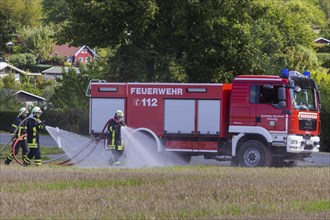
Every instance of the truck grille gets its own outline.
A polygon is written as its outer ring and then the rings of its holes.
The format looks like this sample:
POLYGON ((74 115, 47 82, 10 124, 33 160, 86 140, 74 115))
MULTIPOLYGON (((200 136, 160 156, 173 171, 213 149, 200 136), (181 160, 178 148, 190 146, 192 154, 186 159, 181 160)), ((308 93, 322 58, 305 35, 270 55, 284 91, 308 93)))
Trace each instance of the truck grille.
POLYGON ((313 119, 307 119, 303 120, 299 120, 299 129, 302 130, 306 130, 315 131, 316 129, 316 127, 317 121, 313 119))

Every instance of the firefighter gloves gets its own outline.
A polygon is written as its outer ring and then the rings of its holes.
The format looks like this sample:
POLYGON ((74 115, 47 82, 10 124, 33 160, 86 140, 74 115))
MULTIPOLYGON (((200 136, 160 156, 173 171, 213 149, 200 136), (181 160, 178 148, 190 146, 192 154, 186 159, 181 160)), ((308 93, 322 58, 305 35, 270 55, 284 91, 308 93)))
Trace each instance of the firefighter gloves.
POLYGON ((118 126, 125 126, 125 122, 123 120, 119 120, 117 123, 118 126))

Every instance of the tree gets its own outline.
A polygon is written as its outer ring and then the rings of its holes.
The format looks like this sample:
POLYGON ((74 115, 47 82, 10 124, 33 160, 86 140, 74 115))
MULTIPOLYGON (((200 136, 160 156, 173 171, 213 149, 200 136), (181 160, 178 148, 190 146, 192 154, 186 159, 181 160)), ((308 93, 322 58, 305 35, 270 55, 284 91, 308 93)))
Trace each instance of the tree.
POLYGON ((2 89, 1 91, 0 89, 0 111, 14 111, 16 112, 22 105, 16 98, 14 94, 9 90, 2 89))
POLYGON ((30 26, 28 27, 38 26, 41 22, 42 13, 41 8, 41 4, 40 0, 18 0, 12 1, 14 0, 0 0, 0 24, 1 28, 0 37, 0 51, 6 51, 6 43, 12 40, 12 39, 16 33, 17 28, 24 26, 30 26))
POLYGON ((0 11, 0 25, 1 29, 0 36, 0 52, 4 52, 8 50, 6 43, 10 41, 12 37, 12 36, 15 32, 16 28, 16 23, 12 20, 1 10, 0 11))
POLYGON ((327 123, 330 119, 330 76, 324 68, 320 68, 316 70, 318 71, 312 72, 312 77, 314 78, 318 85, 320 90, 321 97, 321 150, 330 152, 330 136, 328 135, 330 132, 330 128, 327 124, 327 123))
POLYGON ((50 23, 57 24, 61 24, 66 21, 69 13, 68 2, 69 1, 63 0, 55 0, 57 1, 51 0, 42 0, 42 8, 44 16, 43 22, 46 24, 52 24, 50 23))
POLYGON ((106 0, 101 2, 95 1, 83 1, 73 0, 68 3, 69 16, 62 30, 57 36, 60 42, 68 42, 74 45, 87 44, 91 46, 117 48, 114 56, 108 59, 109 69, 106 79, 125 81, 135 80, 144 81, 176 81, 207 82, 230 81, 235 75, 245 73, 274 74, 287 65, 296 68, 316 65, 306 64, 307 59, 302 59, 303 64, 288 63, 291 52, 309 54, 313 57, 311 49, 313 40, 315 36, 312 29, 313 25, 323 21, 325 17, 313 0, 303 1, 240 0, 212 0, 208 1, 180 0, 167 1, 163 0, 142 0, 132 1, 106 0))
POLYGON ((30 53, 21 53, 19 54, 15 54, 10 57, 10 61, 13 65, 18 67, 21 68, 27 65, 31 65, 36 64, 36 58, 34 54, 30 53))
POLYGON ((2 79, 1 77, 2 85, 2 89, 18 90, 21 89, 21 84, 15 80, 15 75, 12 73, 8 74, 8 75, 3 77, 2 79))
POLYGON ((15 42, 16 46, 14 47, 19 47, 18 51, 22 53, 31 53, 35 54, 37 61, 37 62, 41 62, 45 60, 49 60, 50 59, 54 44, 54 40, 52 37, 54 34, 54 29, 53 31, 54 26, 50 25, 51 26, 46 26, 28 27, 24 27, 18 30, 15 42))
POLYGON ((55 110, 65 111, 71 109, 75 109, 85 111, 88 109, 88 98, 84 95, 89 81, 87 75, 81 74, 77 74, 75 70, 70 67, 68 72, 63 71, 63 77, 61 81, 61 85, 57 86, 52 97, 50 101, 53 105, 55 110))

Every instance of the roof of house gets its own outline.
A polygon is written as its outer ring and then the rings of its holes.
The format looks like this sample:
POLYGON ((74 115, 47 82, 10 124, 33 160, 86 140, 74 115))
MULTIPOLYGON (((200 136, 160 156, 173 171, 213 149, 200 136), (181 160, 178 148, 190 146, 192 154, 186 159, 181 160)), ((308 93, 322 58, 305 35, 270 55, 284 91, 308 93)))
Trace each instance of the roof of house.
MULTIPOLYGON (((63 68, 66 73, 69 71, 69 67, 64 67, 58 66, 56 67, 52 67, 43 71, 42 70, 42 74, 46 74, 61 75, 63 72, 63 68)), ((79 68, 74 67, 70 67, 70 68, 75 70, 77 74, 80 74, 80 72, 79 68)))
POLYGON ((22 93, 23 94, 34 97, 34 98, 39 99, 45 101, 45 98, 41 97, 25 91, 24 90, 20 90, 16 92, 15 91, 14 95, 17 95, 22 93))
POLYGON ((321 38, 317 38, 317 39, 313 41, 315 42, 322 41, 326 41, 324 42, 330 43, 330 40, 322 37, 319 37, 321 38))
POLYGON ((69 45, 65 44, 63 45, 56 45, 54 46, 52 55, 63 56, 71 56, 75 55, 75 53, 81 48, 79 47, 70 47, 69 45))
POLYGON ((74 54, 77 55, 85 48, 86 48, 90 51, 91 51, 94 57, 96 56, 96 55, 95 51, 88 47, 88 46, 85 45, 83 46, 74 54))
POLYGON ((0 71, 4 69, 9 68, 13 70, 22 74, 26 74, 28 76, 39 76, 42 74, 40 73, 30 73, 20 69, 6 62, 1 62, 0 60, 0 71))
POLYGON ((0 62, 0 71, 4 69, 9 68, 15 70, 15 71, 20 73, 23 74, 27 74, 26 72, 18 68, 13 66, 6 62, 0 62))
POLYGON ((95 56, 96 55, 94 50, 90 49, 89 47, 85 45, 80 47, 72 47, 67 44, 63 44, 65 45, 56 45, 54 46, 52 55, 63 56, 72 56, 77 55, 85 48, 86 48, 92 52, 93 56, 95 56))

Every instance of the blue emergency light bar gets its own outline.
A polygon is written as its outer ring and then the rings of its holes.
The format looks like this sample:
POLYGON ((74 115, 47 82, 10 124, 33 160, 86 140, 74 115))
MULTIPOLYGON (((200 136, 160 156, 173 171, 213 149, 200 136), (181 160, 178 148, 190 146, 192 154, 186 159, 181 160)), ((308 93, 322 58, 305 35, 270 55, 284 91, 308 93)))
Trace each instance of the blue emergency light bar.
POLYGON ((311 76, 310 77, 310 72, 306 71, 304 71, 303 74, 305 77, 310 78, 311 76))
POLYGON ((302 74, 297 71, 288 71, 290 70, 285 68, 283 69, 282 70, 282 78, 287 78, 295 76, 296 77, 303 77, 310 78, 311 76, 310 77, 310 72, 306 71, 302 72, 304 73, 302 74))
POLYGON ((289 69, 283 68, 282 71, 282 77, 284 78, 288 78, 289 74, 289 69))

